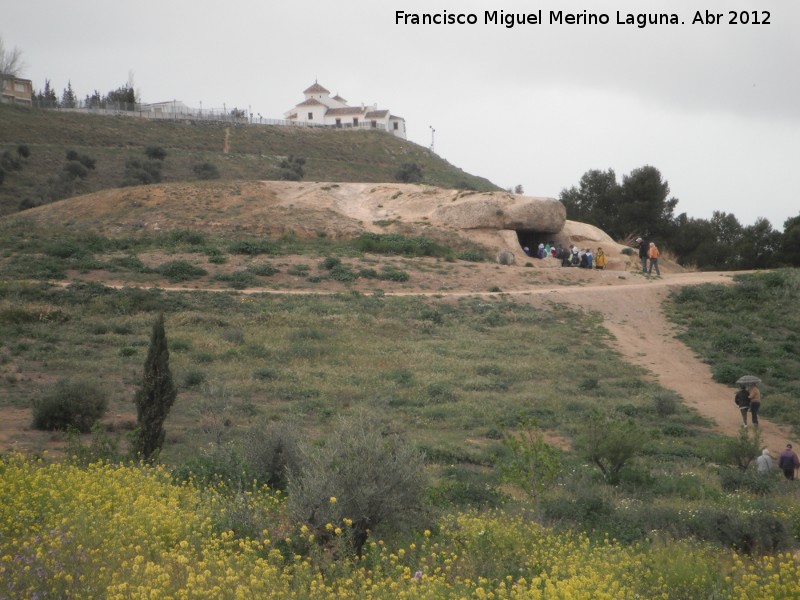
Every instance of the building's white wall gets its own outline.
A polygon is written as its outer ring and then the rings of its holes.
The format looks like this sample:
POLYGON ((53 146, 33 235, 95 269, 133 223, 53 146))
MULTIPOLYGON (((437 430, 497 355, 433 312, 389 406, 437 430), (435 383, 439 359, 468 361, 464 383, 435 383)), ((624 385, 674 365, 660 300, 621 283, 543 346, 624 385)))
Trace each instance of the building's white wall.
POLYGON ((366 112, 378 111, 377 104, 362 107, 358 113, 346 114, 336 114, 332 115, 326 114, 328 108, 345 108, 349 105, 333 98, 329 93, 322 92, 304 93, 305 100, 312 99, 324 104, 307 106, 298 105, 293 109, 284 113, 285 118, 291 121, 329 126, 336 126, 338 118, 342 128, 348 128, 356 126, 360 128, 371 128, 374 120, 376 128, 389 132, 402 139, 406 139, 406 132, 405 121, 401 118, 392 118, 387 109, 387 116, 376 118, 365 118, 366 112), (357 126, 353 120, 357 119, 357 126))

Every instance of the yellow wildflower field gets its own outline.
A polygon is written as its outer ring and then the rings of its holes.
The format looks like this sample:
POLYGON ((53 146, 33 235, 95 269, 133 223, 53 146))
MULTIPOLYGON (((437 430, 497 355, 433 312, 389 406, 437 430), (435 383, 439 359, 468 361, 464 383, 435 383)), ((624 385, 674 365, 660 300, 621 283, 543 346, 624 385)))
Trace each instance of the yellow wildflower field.
POLYGON ((202 489, 191 484, 176 484, 162 467, 98 464, 85 467, 13 456, 0 459, 0 599, 37 598, 101 598, 115 599, 264 598, 423 599, 460 598, 542 599, 725 598, 771 599, 800 597, 800 566, 791 554, 749 557, 697 543, 666 541, 627 545, 608 539, 597 543, 582 535, 551 531, 524 517, 500 511, 468 512, 442 516, 434 529, 411 532, 401 546, 373 538, 358 558, 342 551, 349 521, 331 525, 335 543, 320 548, 312 531, 302 523, 289 522, 281 495, 265 488, 234 494, 224 489, 202 489), (243 535, 237 524, 247 516, 266 526, 257 535, 243 535))

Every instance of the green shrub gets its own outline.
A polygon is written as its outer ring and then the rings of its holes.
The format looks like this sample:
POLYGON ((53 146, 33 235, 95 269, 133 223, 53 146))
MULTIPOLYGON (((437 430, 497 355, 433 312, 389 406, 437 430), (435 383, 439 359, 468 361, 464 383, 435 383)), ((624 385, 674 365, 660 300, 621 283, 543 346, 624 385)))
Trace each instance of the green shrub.
POLYGON ((761 349, 758 344, 751 338, 740 333, 725 332, 713 339, 712 344, 712 349, 725 353, 726 355, 747 356, 760 355, 761 349))
POLYGON ((349 266, 339 264, 330 270, 330 276, 332 280, 343 282, 352 282, 356 280, 358 276, 349 266))
POLYGON ((171 282, 189 281, 207 275, 207 271, 188 262, 183 260, 176 260, 161 264, 157 269, 157 272, 168 279, 171 282))
POLYGON ((178 340, 173 340, 170 344, 170 351, 186 351, 191 349, 192 345, 189 341, 181 339, 176 339, 178 340))
POLYGON ((237 327, 227 327, 222 331, 221 336, 224 340, 228 342, 233 344, 240 345, 244 344, 245 340, 245 335, 243 330, 237 327))
POLYGON ((376 419, 363 414, 359 414, 349 420, 340 420, 321 446, 308 444, 302 445, 299 468, 290 471, 287 489, 289 511, 292 516, 309 524, 320 536, 320 541, 324 541, 326 523, 341 524, 344 518, 352 519, 351 530, 355 552, 360 552, 369 534, 384 526, 390 528, 406 525, 425 512, 426 473, 422 455, 376 419))
POLYGON ((99 461, 108 462, 117 462, 121 459, 117 441, 110 436, 103 428, 99 422, 95 422, 91 429, 91 440, 88 446, 82 444, 79 430, 69 427, 65 436, 65 448, 64 453, 70 463, 86 466, 99 461))
POLYGON ((185 373, 184 378, 184 387, 188 388, 193 387, 200 385, 205 382, 206 378, 205 373, 198 369, 191 369, 185 373))
POLYGON ((712 366, 712 375, 715 381, 732 386, 741 375, 742 367, 726 362, 722 362, 712 366))
POLYGON ((766 496, 770 494, 775 490, 778 480, 773 474, 763 474, 753 469, 742 470, 722 467, 719 472, 720 478, 720 483, 723 490, 730 492, 747 492, 762 496, 766 496))
POLYGON ((269 367, 264 367, 253 370, 253 378, 257 380, 264 381, 269 381, 274 380, 279 378, 279 373, 276 369, 269 367))
POLYGON ((423 175, 421 167, 415 163, 403 163, 395 174, 395 179, 402 182, 409 183, 417 183, 422 181, 423 175))
POLYGON ((138 257, 134 255, 122 257, 112 257, 108 262, 106 269, 110 271, 114 271, 119 269, 123 269, 138 273, 146 273, 150 271, 138 257))
POLYGON ((158 146, 151 146, 146 147, 144 151, 148 159, 162 161, 166 158, 167 154, 166 150, 162 147, 158 146))
POLYGON ((319 268, 321 269, 330 271, 336 267, 341 265, 341 259, 337 257, 331 257, 327 257, 320 263, 319 268))
POLYGON ((55 239, 44 245, 42 251, 48 256, 55 257, 64 259, 81 257, 87 254, 85 249, 74 240, 60 239, 55 239))
POLYGON ((454 506, 461 508, 496 508, 502 506, 508 498, 499 489, 499 480, 496 474, 487 474, 474 469, 460 465, 450 465, 444 469, 441 477, 429 493, 431 500, 434 505, 449 509, 454 506))
POLYGON ((615 484, 619 481, 621 469, 635 457, 639 454, 644 445, 645 438, 643 432, 632 419, 619 419, 605 415, 598 410, 593 410, 584 428, 576 441, 576 445, 585 458, 599 468, 606 482, 615 484))
POLYGON ((245 463, 239 450, 231 444, 225 445, 213 445, 202 453, 190 459, 173 471, 173 477, 178 481, 192 481, 201 485, 209 486, 221 483, 233 489, 241 489, 250 484, 250 477, 245 463))
POLYGON ((289 471, 296 471, 301 467, 300 462, 299 440, 303 437, 298 427, 294 423, 280 422, 263 422, 253 426, 246 431, 242 443, 242 451, 245 462, 252 477, 260 483, 264 483, 274 488, 285 489, 288 482, 289 471))
POLYGON ((205 180, 218 179, 220 175, 219 169, 212 163, 208 162, 205 162, 194 165, 193 170, 198 179, 205 180))
POLYGON ((132 157, 126 161, 124 178, 122 182, 123 187, 127 186, 146 185, 155 183, 159 183, 162 179, 162 162, 158 160, 142 160, 132 157))
POLYGON ((131 335, 133 332, 133 327, 127 323, 118 323, 111 328, 112 332, 118 335, 131 335))
POLYGON ((389 255, 397 255, 417 257, 422 256, 443 256, 450 252, 447 248, 425 237, 410 237, 394 234, 363 233, 352 242, 356 248, 362 252, 389 255))
POLYGON ((405 282, 409 280, 410 276, 407 272, 391 267, 385 267, 379 275, 379 279, 383 280, 399 282, 405 282))
POLYGON ((718 447, 717 460, 720 464, 733 466, 738 468, 743 471, 760 455, 762 446, 760 434, 756 428, 748 429, 741 427, 738 436, 734 438, 724 438, 718 447))
POLYGON ((102 386, 88 379, 76 378, 59 380, 45 395, 33 401, 33 428, 41 430, 65 430, 71 426, 82 433, 88 433, 96 421, 102 418, 108 407, 108 393, 102 386))
POLYGON ((286 272, 290 275, 304 277, 308 275, 310 268, 308 265, 302 264, 298 264, 290 267, 286 272))
POLYGON ((483 262, 488 260, 488 256, 483 252, 474 249, 470 249, 462 252, 457 255, 457 259, 459 260, 471 262, 483 262))
POLYGON ((267 277, 274 275, 280 271, 269 263, 260 263, 258 264, 250 265, 247 267, 247 271, 252 273, 255 275, 267 277))
POLYGON ((196 231, 185 229, 182 229, 169 232, 167 238, 170 244, 186 244, 194 246, 204 246, 207 242, 207 238, 206 234, 200 231, 196 231))
POLYGON ((432 401, 437 403, 452 402, 457 401, 457 395, 452 385, 445 382, 435 382, 428 385, 427 392, 429 397, 432 401))
POLYGON ((746 513, 741 514, 718 508, 705 508, 698 511, 688 522, 689 533, 703 540, 715 542, 744 553, 772 553, 790 548, 792 541, 783 519, 767 512, 746 513))
POLYGON ((589 484, 585 481, 574 480, 567 483, 563 492, 555 495, 545 495, 542 499, 540 505, 545 519, 549 521, 575 524, 577 529, 591 531, 606 524, 613 517, 615 509, 613 503, 602 488, 589 484))
POLYGON ((247 270, 239 270, 229 273, 221 274, 214 277, 215 280, 224 282, 234 289, 244 289, 257 286, 259 283, 254 274, 247 270))
POLYGON ((283 180, 294 181, 300 181, 303 177, 305 173, 304 170, 306 159, 302 157, 296 157, 291 155, 286 158, 282 159, 279 165, 279 178, 283 180))
POLYGON ((63 171, 69 179, 85 179, 88 175, 89 171, 84 165, 77 161, 69 161, 63 166, 63 171))
POLYGON ((249 255, 270 254, 278 254, 280 251, 280 247, 276 244, 267 240, 238 240, 230 245, 229 248, 230 253, 235 254, 249 255))
POLYGON ((665 418, 674 414, 677 412, 678 404, 676 397, 672 394, 664 392, 665 393, 658 393, 654 398, 654 402, 657 415, 662 418, 665 418))

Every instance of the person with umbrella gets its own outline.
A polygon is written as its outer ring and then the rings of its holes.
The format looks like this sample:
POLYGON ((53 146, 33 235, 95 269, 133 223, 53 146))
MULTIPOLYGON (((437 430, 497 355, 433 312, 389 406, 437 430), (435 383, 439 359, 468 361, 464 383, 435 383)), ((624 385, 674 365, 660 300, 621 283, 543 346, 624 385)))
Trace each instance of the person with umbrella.
MULTIPOLYGON (((759 378, 751 375, 746 375, 739 378, 736 383, 741 386, 746 386, 750 389, 747 395, 751 419, 754 426, 758 426, 758 413, 761 403, 761 393, 758 384, 762 382, 759 378)), ((742 415, 746 425, 746 412, 742 410, 742 415)), ((739 398, 737 393, 737 399, 739 398)))
POLYGON ((750 404, 749 393, 744 384, 740 384, 740 388, 735 395, 735 403, 739 408, 743 422, 743 427, 747 428, 747 414, 750 408, 750 404))
POLYGON ((757 383, 755 382, 750 385, 748 397, 750 401, 750 407, 751 419, 754 426, 758 426, 758 413, 761 403, 761 393, 757 383))

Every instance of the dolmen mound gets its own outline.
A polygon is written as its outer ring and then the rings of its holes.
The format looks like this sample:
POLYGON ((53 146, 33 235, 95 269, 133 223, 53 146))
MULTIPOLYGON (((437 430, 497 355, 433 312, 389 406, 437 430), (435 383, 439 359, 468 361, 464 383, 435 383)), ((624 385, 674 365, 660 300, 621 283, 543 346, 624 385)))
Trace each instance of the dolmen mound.
POLYGON ((601 246, 608 257, 608 269, 628 269, 634 259, 621 252, 627 247, 616 243, 600 229, 587 224, 567 220, 564 205, 554 198, 519 195, 506 192, 480 192, 442 188, 419 184, 262 181, 214 181, 160 184, 102 191, 46 205, 19 213, 15 217, 55 224, 84 222, 99 233, 118 234, 160 230, 235 231, 269 235, 325 236, 334 239, 354 237, 364 232, 424 235, 438 239, 455 236, 487 248, 502 264, 550 267, 560 267, 561 261, 554 258, 538 259, 527 256, 523 249, 528 246, 534 252, 539 243, 595 250, 601 246))

